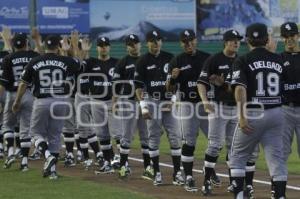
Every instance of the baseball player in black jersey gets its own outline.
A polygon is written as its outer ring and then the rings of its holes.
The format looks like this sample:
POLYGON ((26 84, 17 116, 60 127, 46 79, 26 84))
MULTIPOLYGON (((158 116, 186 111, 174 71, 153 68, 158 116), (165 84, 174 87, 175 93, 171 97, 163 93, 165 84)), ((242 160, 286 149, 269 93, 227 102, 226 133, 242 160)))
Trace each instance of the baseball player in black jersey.
POLYGON ((208 142, 208 147, 205 154, 204 171, 205 176, 202 191, 203 195, 210 195, 212 190, 211 184, 219 186, 221 182, 217 182, 211 177, 213 173, 220 151, 222 148, 225 141, 228 152, 230 151, 231 147, 232 136, 237 124, 236 109, 236 104, 233 95, 230 91, 227 84, 225 84, 224 77, 231 73, 232 63, 237 56, 237 52, 240 46, 240 41, 243 37, 235 30, 229 30, 223 34, 224 46, 223 51, 212 56, 207 59, 201 72, 198 81, 198 90, 203 103, 205 111, 209 113, 208 142), (209 96, 207 96, 207 92, 210 88, 209 96), (211 105, 209 100, 211 100, 211 105))
MULTIPOLYGON (((209 113, 208 147, 205 154, 204 171, 205 176, 202 191, 204 195, 211 195, 211 184, 217 186, 221 184, 212 177, 214 173, 214 169, 219 153, 223 146, 225 141, 227 152, 226 160, 229 167, 229 161, 232 139, 237 123, 236 104, 230 86, 232 66, 233 62, 237 56, 237 52, 240 45, 240 41, 243 37, 235 30, 228 30, 223 34, 224 46, 223 51, 216 54, 207 59, 198 80, 198 90, 204 105, 205 110, 209 113), (210 88, 208 95, 206 90, 210 88), (212 104, 208 101, 211 100, 212 104)), ((246 170, 246 176, 245 178, 248 198, 254 198, 254 193, 252 184, 253 180, 253 176, 255 169, 255 161, 258 156, 258 145, 256 150, 255 150, 247 163, 246 170)), ((231 176, 230 179, 230 184, 228 188, 228 191, 234 190, 231 184, 231 176)))
POLYGON ((30 61, 30 60, 35 57, 39 54, 28 49, 28 40, 26 34, 19 33, 15 35, 12 41, 15 52, 5 57, 2 64, 3 73, 0 80, 1 85, 0 88, 0 95, 4 88, 7 92, 6 101, 4 110, 3 121, 3 126, 2 128, 4 136, 7 142, 8 156, 5 162, 4 168, 10 168, 11 164, 14 162, 15 158, 13 154, 14 146, 14 134, 16 123, 20 119, 20 132, 21 152, 23 156, 20 169, 23 171, 28 171, 28 155, 31 145, 31 137, 29 133, 30 127, 30 120, 32 109, 33 97, 29 89, 26 90, 24 98, 21 102, 21 106, 20 110, 17 114, 13 113, 11 108, 14 101, 16 97, 16 92, 19 84, 21 73, 23 72, 24 68, 30 61))
POLYGON ((233 66, 232 79, 231 83, 233 87, 238 108, 239 126, 234 134, 230 159, 230 164, 232 179, 232 183, 234 186, 234 197, 238 199, 243 198, 244 181, 246 164, 251 154, 254 150, 258 143, 261 143, 265 153, 265 157, 269 170, 270 175, 273 181, 276 199, 284 199, 287 177, 287 170, 285 162, 283 159, 283 144, 282 140, 284 124, 284 118, 281 106, 282 100, 281 85, 285 78, 283 71, 283 63, 281 57, 269 51, 265 48, 268 41, 268 34, 266 25, 258 23, 247 26, 246 32, 247 42, 251 51, 235 60, 233 66))
POLYGON ((113 159, 113 151, 111 141, 111 137, 117 140, 120 140, 120 128, 119 130, 120 122, 112 114, 112 84, 113 72, 115 67, 118 60, 116 58, 110 57, 110 42, 108 38, 104 37, 100 37, 97 41, 98 58, 90 58, 86 60, 85 67, 85 73, 90 73, 89 76, 91 98, 91 107, 94 125, 95 125, 95 131, 100 141, 101 150, 103 153, 104 163, 100 164, 100 168, 95 171, 96 174, 101 173, 110 173, 115 172, 111 164, 111 160, 113 159))
POLYGON ((291 146, 293 142, 294 134, 295 132, 296 136, 298 149, 298 153, 300 156, 300 77, 299 79, 300 69, 299 65, 300 61, 299 34, 298 27, 296 23, 291 22, 287 22, 282 24, 280 29, 281 31, 281 35, 283 39, 285 47, 285 51, 280 54, 283 60, 284 68, 284 72, 286 76, 283 87, 283 108, 285 123, 283 138, 283 146, 284 160, 287 161, 288 157, 291 152, 291 146))
POLYGON ((187 29, 180 34, 180 44, 185 51, 174 58, 173 58, 169 65, 170 77, 167 83, 168 90, 175 90, 177 86, 180 95, 179 114, 180 115, 179 122, 180 129, 183 135, 184 142, 182 149, 181 159, 186 177, 185 184, 185 190, 193 192, 198 190, 195 184, 192 171, 194 158, 194 153, 196 142, 200 128, 202 131, 207 132, 208 128, 207 114, 204 110, 202 105, 198 103, 200 100, 197 89, 197 81, 205 61, 209 56, 209 54, 202 51, 197 50, 197 41, 195 33, 193 30, 187 29))
MULTIPOLYGON (((3 117, 3 110, 5 103, 5 99, 6 95, 4 91, 0 96, 0 159, 4 158, 4 154, 3 137, 2 131, 3 117)), ((2 62, 4 57, 9 54, 9 52, 4 50, 2 51, 0 51, 0 77, 2 76, 3 72, 2 66, 2 62)))
POLYGON ((154 174, 154 179, 153 184, 158 185, 162 184, 162 178, 159 166, 159 150, 160 138, 162 133, 162 126, 167 134, 171 149, 171 153, 174 167, 173 180, 173 185, 182 185, 184 182, 180 169, 181 140, 178 122, 174 114, 175 110, 175 106, 171 106, 171 101, 172 93, 166 92, 166 85, 165 87, 168 71, 168 66, 170 61, 173 57, 173 55, 167 52, 161 50, 162 44, 162 38, 159 32, 155 31, 151 31, 147 33, 146 37, 148 49, 148 53, 145 54, 137 61, 135 74, 136 92, 137 99, 139 100, 143 117, 147 119, 147 126, 149 133, 149 153, 153 164, 154 174))
POLYGON ((119 174, 121 178, 127 177, 131 170, 127 165, 129 152, 130 152, 131 143, 136 130, 138 130, 141 145, 141 149, 143 157, 144 163, 144 171, 142 177, 146 179, 153 179, 154 175, 150 163, 149 149, 148 142, 148 131, 146 126, 146 122, 141 116, 137 102, 135 96, 135 91, 133 83, 134 79, 135 65, 136 62, 140 56, 141 43, 137 35, 131 34, 126 37, 125 41, 128 54, 119 60, 114 71, 113 86, 114 90, 113 91, 114 96, 113 99, 113 106, 118 104, 118 114, 121 118, 122 125, 121 126, 123 131, 122 134, 120 150, 120 169, 119 174), (124 111, 129 108, 132 107, 129 111, 124 111), (124 110, 120 109, 124 107, 124 110))
POLYGON ((50 179, 57 179, 57 175, 55 165, 61 146, 61 134, 64 123, 62 118, 66 118, 67 98, 69 94, 68 84, 65 82, 67 76, 76 73, 80 68, 80 62, 75 59, 58 55, 60 39, 59 37, 50 35, 45 40, 46 53, 31 60, 29 64, 26 67, 22 74, 15 101, 12 108, 15 113, 21 110, 21 102, 24 98, 24 95, 29 85, 33 85, 33 94, 35 97, 31 120, 31 130, 35 138, 35 147, 42 152, 46 159, 43 169, 43 176, 45 177, 49 176, 50 179))

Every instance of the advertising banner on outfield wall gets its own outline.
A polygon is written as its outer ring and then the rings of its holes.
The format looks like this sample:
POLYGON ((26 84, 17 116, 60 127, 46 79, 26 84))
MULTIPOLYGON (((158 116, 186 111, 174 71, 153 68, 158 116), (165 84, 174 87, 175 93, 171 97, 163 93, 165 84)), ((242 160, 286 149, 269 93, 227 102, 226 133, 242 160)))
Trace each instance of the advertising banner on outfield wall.
POLYGON ((222 34, 227 30, 233 28, 244 34, 246 26, 252 23, 259 22, 264 23, 270 27, 270 31, 272 31, 275 36, 279 36, 279 28, 281 24, 287 21, 291 21, 299 23, 300 17, 300 1, 296 0, 222 0, 197 0, 197 25, 198 35, 201 40, 218 40, 222 38, 222 34))
POLYGON ((0 28, 4 25, 8 26, 15 32, 24 32, 28 33, 30 28, 29 23, 28 16, 29 18, 29 0, 1 0, 0 3, 0 28))
POLYGON ((70 31, 75 29, 82 33, 88 33, 90 30, 90 26, 89 22, 90 18, 89 7, 89 0, 37 0, 37 24, 39 28, 41 33, 70 33, 70 31))
POLYGON ((160 31, 165 40, 171 41, 178 40, 178 36, 179 32, 186 28, 195 29, 196 15, 195 0, 90 0, 91 24, 91 36, 93 39, 99 36, 106 36, 113 40, 122 40, 127 34, 136 34, 143 40, 144 40, 146 32, 154 29, 160 31))

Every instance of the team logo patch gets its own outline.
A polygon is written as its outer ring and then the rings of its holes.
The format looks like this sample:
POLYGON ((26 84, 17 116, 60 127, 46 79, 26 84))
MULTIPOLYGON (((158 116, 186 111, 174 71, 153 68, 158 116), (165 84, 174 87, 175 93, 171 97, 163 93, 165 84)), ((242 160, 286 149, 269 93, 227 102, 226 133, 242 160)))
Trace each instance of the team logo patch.
POLYGON ((109 74, 112 78, 114 74, 114 68, 112 68, 109 70, 109 74))
POLYGON ((290 24, 286 24, 285 27, 285 29, 290 30, 291 30, 291 28, 290 24))
POLYGON ((234 30, 231 32, 235 35, 237 35, 237 32, 234 30))
POLYGON ((164 72, 167 73, 168 73, 169 65, 169 63, 166 63, 164 66, 164 72))
POLYGON ((236 71, 233 71, 232 79, 236 79, 240 78, 240 70, 236 71))
POLYGON ((289 66, 290 65, 289 61, 285 61, 287 62, 284 62, 284 66, 289 66))
POLYGON ((256 37, 260 36, 259 35, 259 33, 257 32, 253 32, 253 36, 256 37))
POLYGON ((200 77, 207 77, 207 73, 203 71, 200 73, 200 77))

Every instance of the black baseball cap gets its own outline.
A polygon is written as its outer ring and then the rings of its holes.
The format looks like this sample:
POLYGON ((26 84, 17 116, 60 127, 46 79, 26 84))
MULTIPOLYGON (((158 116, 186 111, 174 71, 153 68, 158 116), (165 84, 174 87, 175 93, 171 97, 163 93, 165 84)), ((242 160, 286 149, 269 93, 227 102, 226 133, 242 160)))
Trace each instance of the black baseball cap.
POLYGON ((125 39, 125 43, 126 45, 130 45, 135 44, 140 42, 139 37, 137 35, 133 34, 129 34, 125 39))
POLYGON ((26 34, 24 33, 19 33, 15 34, 12 40, 12 43, 15 48, 21 48, 25 46, 28 39, 26 34))
POLYGON ((240 35, 238 31, 232 29, 227 31, 223 34, 223 40, 226 41, 231 41, 236 39, 241 40, 243 39, 243 36, 240 35))
POLYGON ((56 35, 48 35, 45 40, 45 44, 47 48, 51 48, 58 47, 60 44, 61 39, 60 36, 56 35))
POLYGON ((295 35, 299 33, 297 24, 293 22, 287 22, 283 24, 282 24, 280 28, 281 34, 282 37, 286 37, 295 35))
POLYGON ((162 37, 158 31, 154 30, 152 31, 147 32, 146 37, 146 41, 148 42, 157 41, 162 39, 162 37))
POLYGON ((180 41, 185 42, 191 41, 195 39, 196 37, 196 36, 195 32, 191 29, 187 29, 183 31, 180 33, 180 41))
POLYGON ((259 23, 255 23, 250 25, 246 28, 246 37, 252 39, 263 39, 268 37, 268 33, 267 26, 265 24, 259 23))
POLYGON ((99 37, 97 40, 97 46, 102 46, 100 47, 106 46, 110 46, 110 42, 109 38, 105 37, 99 37))

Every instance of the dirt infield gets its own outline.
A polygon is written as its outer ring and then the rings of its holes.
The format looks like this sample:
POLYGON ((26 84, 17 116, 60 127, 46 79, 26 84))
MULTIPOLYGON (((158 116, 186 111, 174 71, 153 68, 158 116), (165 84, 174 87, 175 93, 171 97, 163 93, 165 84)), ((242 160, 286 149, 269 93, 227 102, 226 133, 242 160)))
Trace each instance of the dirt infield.
MULTIPOLYGON (((142 163, 134 161, 130 161, 130 165, 132 172, 128 178, 124 180, 119 180, 117 173, 113 174, 107 174, 95 175, 93 170, 86 171, 83 169, 83 165, 77 165, 72 168, 64 168, 62 162, 59 163, 58 169, 57 169, 60 175, 78 177, 83 179, 99 183, 104 183, 116 187, 121 187, 136 192, 141 193, 160 199, 197 199, 201 198, 222 199, 232 199, 234 196, 226 191, 228 183, 228 178, 221 178, 222 182, 222 186, 213 189, 213 196, 207 197, 202 196, 200 190, 196 193, 188 193, 181 187, 172 185, 172 170, 173 169, 161 166, 161 170, 163 177, 163 185, 157 187, 153 185, 151 181, 143 180, 141 176, 143 169, 142 163)), ((257 199, 270 199, 270 186, 258 183, 254 183, 255 189, 255 195, 257 199)), ((288 184, 294 186, 300 186, 300 175, 290 175, 288 184)), ((257 171, 254 178, 265 181, 269 181, 268 173, 265 171, 257 171)), ((300 191, 298 191, 287 189, 287 197, 290 199, 300 199, 300 191)), ((198 187, 201 188, 203 180, 203 175, 195 172, 194 176, 198 187)), ((29 165, 33 168, 37 168, 41 169, 43 162, 41 161, 31 161, 29 165)), ((221 164, 217 164, 217 172, 226 174, 227 170, 226 166, 221 164)), ((160 158, 162 162, 170 164, 171 162, 171 158, 165 155, 160 158)), ((202 169, 202 161, 198 160, 195 163, 195 169, 202 169)), ((132 154, 130 155, 136 158, 141 158, 141 155, 137 154, 132 154)))

